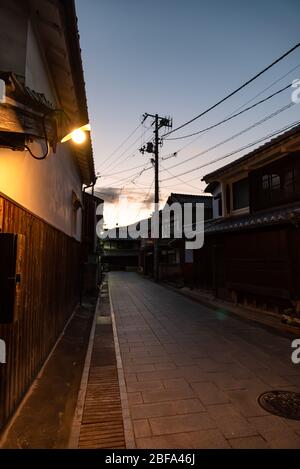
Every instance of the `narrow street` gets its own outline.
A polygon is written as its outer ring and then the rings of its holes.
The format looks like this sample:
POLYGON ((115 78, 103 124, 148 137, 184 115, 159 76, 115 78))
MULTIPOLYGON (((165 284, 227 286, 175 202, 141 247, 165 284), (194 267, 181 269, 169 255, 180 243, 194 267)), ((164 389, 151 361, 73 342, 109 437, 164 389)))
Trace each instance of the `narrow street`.
POLYGON ((190 300, 134 273, 112 272, 109 277, 110 292, 116 323, 136 444, 140 448, 300 448, 300 421, 279 418, 264 411, 257 402, 258 395, 268 390, 284 389, 299 392, 300 382, 300 365, 294 365, 291 361, 291 340, 260 326, 229 315, 224 311, 215 311, 190 300))

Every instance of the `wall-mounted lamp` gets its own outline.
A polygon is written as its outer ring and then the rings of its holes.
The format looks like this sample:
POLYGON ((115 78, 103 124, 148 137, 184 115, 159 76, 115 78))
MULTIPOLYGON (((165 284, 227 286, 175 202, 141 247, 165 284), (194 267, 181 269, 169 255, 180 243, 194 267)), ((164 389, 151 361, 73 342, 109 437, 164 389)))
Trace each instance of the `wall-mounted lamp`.
POLYGON ((74 143, 78 144, 82 144, 86 139, 86 132, 90 132, 91 128, 90 124, 85 125, 73 130, 64 137, 61 139, 61 143, 63 143, 71 139, 74 143))
POLYGON ((52 147, 54 154, 58 141, 65 142, 71 139, 78 145, 83 144, 87 138, 87 132, 91 131, 90 123, 76 128, 72 120, 63 109, 57 109, 48 101, 44 95, 29 88, 25 85, 25 80, 10 72, 4 72, 0 70, 0 146, 14 150, 22 151, 27 150, 32 157, 38 160, 43 160, 48 156, 52 147), (43 155, 35 155, 30 147, 27 143, 39 139, 45 140, 45 150, 43 155), (70 132, 66 135, 65 136, 65 132, 70 132))

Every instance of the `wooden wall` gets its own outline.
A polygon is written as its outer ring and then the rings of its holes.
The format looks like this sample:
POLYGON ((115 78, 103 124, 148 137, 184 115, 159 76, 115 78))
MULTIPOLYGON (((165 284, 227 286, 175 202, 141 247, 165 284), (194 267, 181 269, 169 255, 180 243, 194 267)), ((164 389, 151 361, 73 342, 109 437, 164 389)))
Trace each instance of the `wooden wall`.
POLYGON ((196 260, 196 285, 203 288, 211 288, 217 298, 251 303, 259 307, 263 306, 283 310, 291 305, 293 301, 299 302, 300 298, 300 229, 290 224, 286 225, 272 226, 254 230, 237 231, 230 233, 224 233, 212 236, 207 236, 203 248, 198 250, 196 260))
POLYGON ((23 235, 22 251, 23 255, 21 273, 21 281, 19 289, 17 319, 13 324, 0 324, 0 338, 5 339, 7 350, 6 364, 0 364, 0 431, 12 414, 40 369, 64 327, 78 301, 79 289, 80 243, 71 238, 0 195, 0 231, 5 232, 11 232, 23 235))

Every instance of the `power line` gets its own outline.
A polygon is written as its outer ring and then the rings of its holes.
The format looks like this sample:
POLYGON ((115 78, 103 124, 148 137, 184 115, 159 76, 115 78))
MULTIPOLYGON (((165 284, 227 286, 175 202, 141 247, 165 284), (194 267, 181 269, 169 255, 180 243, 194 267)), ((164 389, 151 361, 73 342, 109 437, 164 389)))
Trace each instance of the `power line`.
POLYGON ((213 150, 219 147, 224 144, 229 142, 238 137, 258 126, 262 124, 286 110, 293 106, 296 103, 292 102, 280 108, 268 115, 262 119, 247 127, 237 133, 218 143, 192 156, 174 165, 167 169, 171 169, 179 166, 188 162, 213 150))
MULTIPOLYGON (((163 167, 162 171, 167 171, 171 175, 170 169, 174 168, 205 154, 234 139, 259 125, 274 117, 285 110, 291 107, 295 103, 291 103, 279 109, 257 122, 237 133, 224 140, 213 146, 191 157, 168 168, 163 167)), ((120 179, 116 178, 119 184, 124 182, 128 184, 132 183, 146 171, 152 168, 152 166, 139 165, 139 166, 130 169, 130 170, 143 168, 142 170, 129 176, 120 179)), ((179 178, 175 175, 171 177, 163 179, 162 182, 173 178, 179 178)), ((127 170, 120 171, 120 173, 129 171, 129 169, 127 170)), ((187 181, 180 180, 184 183, 187 184, 187 181)), ((195 188, 195 186, 192 187, 195 188)))
POLYGON ((275 85, 298 68, 300 67, 300 64, 298 64, 283 75, 274 81, 269 85, 262 90, 250 99, 245 103, 234 110, 230 115, 231 115, 236 112, 237 112, 241 109, 242 109, 255 99, 271 88, 275 85))
MULTIPOLYGON (((117 174, 120 174, 125 172, 129 172, 132 170, 138 169, 144 167, 144 164, 130 168, 121 170, 113 173, 101 175, 101 178, 109 178, 117 174)), ((169 159, 175 157, 177 152, 173 152, 164 157, 160 158, 161 161, 169 159)))
MULTIPOLYGON (((278 79, 273 82, 245 103, 241 106, 237 108, 234 112, 238 111, 255 99, 257 97, 280 81, 295 70, 300 67, 300 63, 294 67, 278 79)), ((105 163, 112 156, 124 145, 139 128, 141 125, 140 123, 129 135, 101 164, 105 163)), ((105 173, 102 177, 108 177, 112 176, 116 174, 120 174, 132 171, 144 167, 144 165, 139 165, 134 167, 118 171, 107 175, 105 173)), ((199 137, 190 142, 181 148, 174 153, 173 153, 168 157, 161 158, 164 159, 168 159, 172 157, 176 154, 176 155, 184 149, 186 148, 196 141, 199 137)), ((121 156, 136 143, 140 139, 136 139, 134 143, 123 152, 120 156, 121 156)), ((204 129, 200 131, 199 130, 200 136, 207 129, 204 129)), ((224 122, 228 121, 225 119, 216 125, 220 125, 223 121, 224 122)), ((142 136, 145 136, 146 131, 144 131, 142 136)), ((284 88, 278 92, 278 93, 284 90, 284 88)), ((260 103, 264 101, 263 100, 258 102, 260 103)), ((231 114, 228 116, 230 117, 233 115, 231 114)), ((184 137, 178 137, 179 139, 184 137)), ((168 140, 173 140, 171 139, 165 139, 168 140)), ((276 93, 272 95, 271 96, 275 95, 276 93)), ((271 97, 267 97, 267 99, 271 97)))
POLYGON ((130 171, 144 167, 144 164, 143 164, 130 168, 121 170, 113 173, 101 175, 101 178, 109 178, 117 174, 120 174, 126 172, 130 172, 130 171))
MULTIPOLYGON (((170 169, 172 169, 186 163, 215 149, 226 143, 227 143, 249 131, 258 126, 264 123, 270 119, 274 117, 293 106, 295 104, 292 102, 287 105, 280 108, 265 117, 235 134, 220 142, 180 162, 173 165, 168 168, 163 167, 161 171, 168 171, 170 174, 170 169)), ((129 181, 128 184, 135 181, 139 177, 146 171, 153 167, 142 165, 137 168, 143 167, 142 170, 132 175, 124 177, 119 180, 117 178, 118 184, 129 181)), ((162 181, 170 180, 172 177, 176 178, 178 176, 172 176, 168 178, 163 179, 162 181)))
POLYGON ((150 169, 150 167, 147 168, 146 166, 144 169, 143 167, 143 171, 142 169, 139 174, 133 178, 131 182, 134 183, 135 183, 135 180, 141 176, 146 170, 150 169))
MULTIPOLYGON (((235 110, 238 111, 257 97, 277 83, 296 69, 299 68, 300 64, 294 67, 285 74, 278 79, 271 83, 271 84, 241 106, 235 110)), ((200 134, 200 135, 210 129, 222 124, 235 117, 242 113, 238 113, 229 115, 228 117, 216 124, 207 128, 194 133, 189 136, 200 134)), ((245 109, 243 112, 245 112, 262 103, 276 95, 282 92, 290 86, 289 85, 272 94, 264 99, 245 109)), ((132 171, 144 167, 144 165, 139 165, 134 167, 118 171, 107 175, 105 173, 102 177, 108 177, 112 176, 116 174, 120 174, 132 171)), ((137 131, 141 124, 139 124, 131 133, 109 156, 105 161, 107 161, 109 157, 116 153, 119 148, 128 141, 133 134, 137 131)), ((175 156, 181 151, 186 148, 191 144, 195 142, 199 137, 190 142, 184 146, 168 157, 164 157, 161 159, 168 159, 175 156)), ((136 139, 117 159, 117 160, 129 149, 140 139, 136 139)), ((188 136, 184 136, 172 139, 165 139, 170 140, 180 139, 188 136)), ((131 155, 125 159, 126 161, 131 155)), ((117 162, 118 161, 114 161, 113 164, 117 162)), ((122 182, 125 179, 121 179, 122 182)), ((132 155, 136 154, 134 152, 132 155)), ((143 134, 145 135, 145 131, 143 134)))
POLYGON ((116 179, 117 183, 119 184, 128 182, 129 183, 133 180, 138 177, 145 171, 152 168, 152 166, 146 167, 144 164, 144 170, 140 171, 137 172, 131 175, 120 179, 116 179))
POLYGON ((142 207, 142 205, 146 203, 149 197, 152 187, 154 183, 155 178, 154 177, 148 189, 148 191, 141 205, 140 206, 139 210, 136 217, 134 217, 138 220, 142 207))
MULTIPOLYGON (((300 124, 300 121, 295 121, 293 123, 265 136, 250 143, 240 148, 208 162, 201 165, 192 169, 176 175, 176 177, 181 176, 183 176, 192 172, 194 172, 202 168, 210 165, 234 155, 259 143, 262 143, 263 141, 276 136, 285 131, 287 131, 291 129, 297 125, 300 124)), ((198 177, 194 178, 192 178, 187 181, 188 182, 198 179, 198 177)), ((163 181, 171 179, 172 178, 166 178, 162 180, 163 183, 163 181)))
POLYGON ((161 137, 165 137, 171 134, 188 125, 209 112, 233 96, 251 83, 267 71, 286 57, 294 51, 300 46, 300 42, 294 46, 274 61, 258 73, 244 83, 236 89, 202 112, 193 118, 177 127, 177 128, 171 130, 163 135, 161 137))
POLYGON ((246 112, 267 101, 281 93, 291 87, 291 84, 286 85, 286 86, 275 92, 263 99, 244 109, 210 126, 195 132, 180 137, 168 138, 164 140, 177 140, 191 137, 200 134, 217 127, 224 123, 225 123, 246 112))
POLYGON ((141 122, 122 142, 123 143, 119 144, 117 148, 105 159, 100 163, 102 164, 106 163, 124 144, 131 138, 140 127, 141 126, 141 122))
MULTIPOLYGON (((137 144, 137 143, 140 139, 140 137, 139 137, 127 147, 119 156, 106 166, 106 170, 109 168, 113 169, 113 168, 123 155, 127 153, 133 146, 137 144)), ((136 150, 129 155, 130 156, 131 156, 135 154, 136 150)))
MULTIPOLYGON (((106 167, 106 170, 110 168, 111 170, 115 167, 117 162, 119 161, 121 157, 127 153, 128 151, 129 150, 140 141, 140 136, 128 147, 113 161, 106 167)), ((127 160, 131 157, 135 155, 136 151, 138 151, 138 147, 136 150, 127 156, 123 159, 123 162, 127 160)), ((147 132, 146 130, 146 133, 149 132, 149 128, 147 132)), ((145 133, 144 136, 146 135, 145 133)))
MULTIPOLYGON (((300 63, 298 65, 292 68, 286 73, 282 75, 282 76, 275 80, 269 85, 261 90, 259 93, 255 94, 252 98, 248 100, 244 103, 236 108, 229 114, 226 116, 228 117, 232 116, 235 113, 241 110, 259 96, 279 82, 295 70, 300 67, 300 63)), ((206 134, 203 132, 204 133, 200 134, 194 139, 190 141, 175 152, 174 155, 175 156, 183 150, 187 148, 197 141, 201 137, 206 134)), ((171 157, 169 156, 166 157, 162 159, 168 159, 171 157)))
MULTIPOLYGON (((181 182, 181 184, 184 184, 190 187, 199 191, 200 189, 197 187, 186 182, 176 175, 174 175, 171 171, 170 172, 168 168, 165 168, 165 167, 161 165, 166 172, 170 174, 173 178, 175 178, 181 182)), ((168 186, 171 187, 173 186, 168 186)), ((167 188, 166 186, 165 188, 167 188)))
POLYGON ((148 169, 152 169, 152 166, 145 166, 144 168, 133 176, 132 175, 129 179, 128 177, 127 179, 129 182, 122 187, 126 187, 124 186, 128 185, 132 183, 135 184, 136 179, 138 179, 144 172, 150 170, 148 169))

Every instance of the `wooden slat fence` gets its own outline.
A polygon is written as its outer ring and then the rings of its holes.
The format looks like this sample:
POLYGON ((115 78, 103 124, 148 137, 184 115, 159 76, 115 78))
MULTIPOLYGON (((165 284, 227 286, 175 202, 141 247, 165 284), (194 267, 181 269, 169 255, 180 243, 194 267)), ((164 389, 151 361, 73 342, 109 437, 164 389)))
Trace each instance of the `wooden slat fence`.
POLYGON ((23 235, 21 283, 19 289, 17 319, 13 324, 0 324, 0 338, 5 340, 7 348, 7 357, 6 364, 0 364, 0 431, 13 413, 40 369, 60 334, 78 301, 79 289, 80 243, 0 195, 0 231, 16 233, 23 235))

